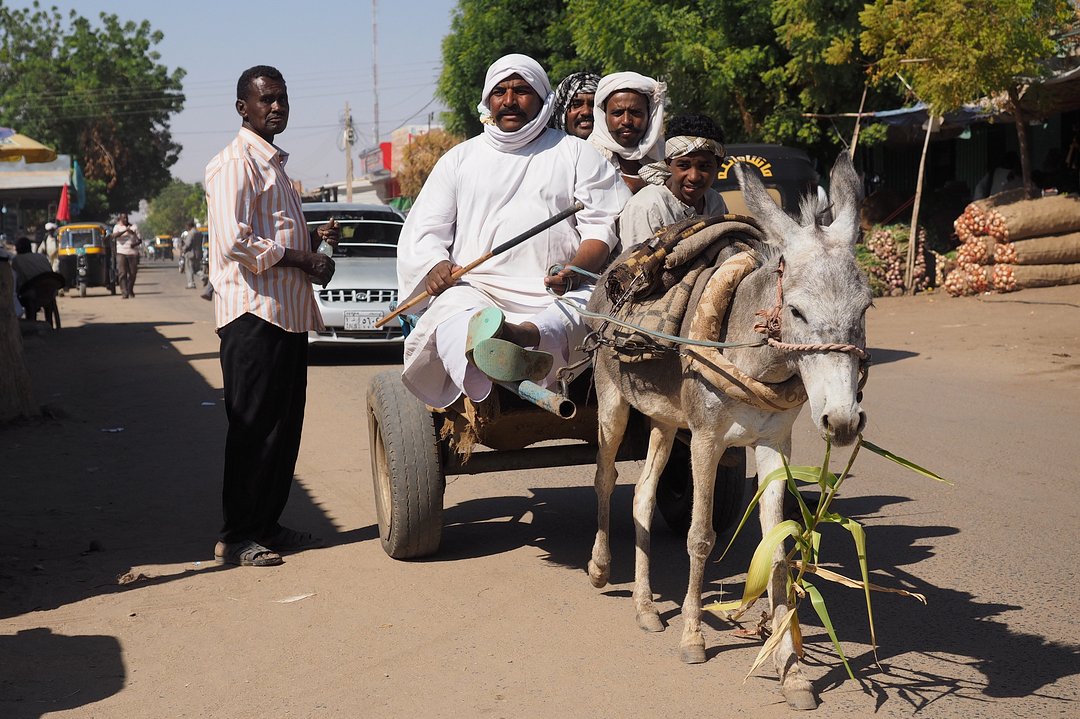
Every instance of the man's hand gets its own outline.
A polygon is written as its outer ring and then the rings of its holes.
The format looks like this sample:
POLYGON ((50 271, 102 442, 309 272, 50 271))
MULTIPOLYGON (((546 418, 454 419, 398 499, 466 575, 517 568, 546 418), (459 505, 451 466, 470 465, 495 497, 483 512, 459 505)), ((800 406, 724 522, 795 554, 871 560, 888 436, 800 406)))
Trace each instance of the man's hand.
MULTIPOLYGON (((592 239, 584 239, 580 245, 577 253, 568 265, 574 265, 590 272, 599 272, 608 258, 609 248, 605 242, 592 239)), ((567 267, 556 274, 544 278, 544 284, 560 295, 582 284, 587 279, 567 267)))
POLYGON ((308 259, 308 266, 303 268, 317 283, 324 287, 330 282, 335 271, 335 264, 333 259, 320 253, 309 253, 308 259))
POLYGON ((335 219, 331 218, 328 223, 317 228, 316 233, 320 241, 324 241, 333 246, 337 246, 340 240, 340 226, 335 219))
POLYGON ((332 259, 320 253, 286 248, 284 254, 277 264, 283 267, 294 267, 300 269, 310 276, 318 284, 324 287, 328 284, 334 274, 335 264, 332 259))
POLYGON ((444 260, 433 267, 427 274, 425 280, 425 288, 429 295, 434 297, 439 295, 455 283, 451 276, 455 272, 461 269, 459 265, 454 264, 448 260, 444 260))
POLYGON ((579 284, 581 278, 575 271, 565 268, 556 274, 543 277, 545 286, 551 288, 556 294, 561 295, 568 291, 579 284))

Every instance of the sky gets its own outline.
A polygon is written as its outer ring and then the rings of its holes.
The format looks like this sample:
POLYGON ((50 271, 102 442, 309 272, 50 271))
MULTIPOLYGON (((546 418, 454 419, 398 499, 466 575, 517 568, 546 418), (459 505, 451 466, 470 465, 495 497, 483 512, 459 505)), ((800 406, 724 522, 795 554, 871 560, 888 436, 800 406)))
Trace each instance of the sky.
MULTIPOLYGON (((234 108, 236 80, 245 68, 259 64, 275 65, 282 73, 289 89, 291 109, 288 128, 274 142, 291 154, 287 171, 307 188, 345 179, 345 156, 342 146, 344 105, 349 102, 357 135, 357 150, 372 146, 374 125, 372 55, 372 0, 314 0, 307 2, 272 0, 185 0, 178 2, 119 0, 42 0, 42 5, 58 7, 65 16, 70 9, 96 23, 101 12, 117 15, 122 20, 147 21, 165 37, 155 49, 161 56, 158 61, 171 71, 180 66, 188 73, 182 82, 186 99, 184 110, 173 117, 171 128, 174 141, 183 146, 179 161, 170 169, 175 177, 187 182, 202 182, 205 164, 235 136, 241 121, 234 108)), ((455 0, 377 0, 379 138, 388 141, 392 130, 405 124, 426 124, 432 111, 436 122, 443 107, 433 95, 441 66, 441 40, 448 32, 455 0)), ((32 0, 4 0, 8 7, 30 7, 32 0)), ((354 154, 354 169, 359 174, 358 152, 354 154)))

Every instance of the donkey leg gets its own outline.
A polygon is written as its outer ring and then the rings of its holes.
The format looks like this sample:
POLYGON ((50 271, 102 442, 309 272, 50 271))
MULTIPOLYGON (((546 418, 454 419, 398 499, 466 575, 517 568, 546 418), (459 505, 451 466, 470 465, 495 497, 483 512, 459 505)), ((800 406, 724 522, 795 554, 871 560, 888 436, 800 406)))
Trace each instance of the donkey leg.
MULTIPOLYGON (((817 705, 811 682, 803 675, 790 629, 786 629, 773 654, 774 665, 781 683, 782 692, 789 706, 796 709, 805 710, 815 709, 817 705)), ((788 604, 787 569, 782 545, 775 553, 768 588, 768 594, 772 611, 772 623, 774 632, 780 626, 788 612, 793 610, 788 604)), ((785 484, 777 479, 767 487, 760 500, 760 522, 763 536, 784 519, 784 504, 785 484)), ((781 451, 790 456, 790 437, 779 449, 759 444, 755 449, 758 477, 763 478, 776 469, 782 467, 781 451)))
POLYGON ((633 512, 635 523, 635 587, 633 595, 637 612, 637 622, 641 629, 651 632, 663 631, 664 627, 654 603, 650 581, 650 561, 651 527, 656 501, 656 491, 659 477, 669 459, 677 427, 661 425, 654 420, 651 427, 648 451, 643 470, 635 489, 633 512))
POLYGON ((702 609, 701 593, 705 563, 715 543, 716 534, 712 526, 712 516, 714 489, 718 461, 725 448, 720 437, 707 431, 694 430, 692 434, 691 451, 693 486, 691 523, 687 539, 687 549, 690 561, 689 582, 682 609, 684 627, 680 645, 680 657, 683 662, 692 664, 705 662, 705 644, 700 625, 702 609))
POLYGON ((594 587, 600 588, 606 585, 609 579, 611 558, 609 540, 610 512, 610 501, 617 477, 615 461, 628 421, 630 406, 613 386, 608 386, 605 391, 598 391, 598 405, 599 445, 594 485, 597 497, 597 531, 588 568, 588 575, 594 587))

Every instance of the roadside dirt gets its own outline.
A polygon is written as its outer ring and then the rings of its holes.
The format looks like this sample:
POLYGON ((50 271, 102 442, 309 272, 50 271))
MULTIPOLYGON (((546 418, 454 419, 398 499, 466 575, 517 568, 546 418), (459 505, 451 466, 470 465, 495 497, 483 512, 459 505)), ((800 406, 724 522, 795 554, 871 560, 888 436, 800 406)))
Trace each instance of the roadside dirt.
MULTIPOLYGON (((288 557, 279 569, 220 568, 210 561, 218 520, 224 421, 212 312, 170 263, 143 266, 133 301, 94 292, 87 298, 60 298, 65 329, 27 338, 25 351, 38 399, 53 417, 0 428, 0 717, 446 717, 789 716, 770 669, 742 681, 759 646, 720 618, 707 618, 708 662, 685 666, 676 658, 687 565, 684 542, 660 527, 654 535, 654 587, 668 631, 647 635, 636 628, 630 594, 633 576, 632 485, 639 465, 624 464, 614 503, 612 585, 595 591, 584 573, 596 521, 589 467, 464 477, 448 483, 443 549, 427 561, 395 562, 382 553, 375 524, 363 399, 369 377, 400 361, 400 352, 359 350, 314 353, 304 439, 286 522, 325 536, 328 547, 288 557)), ((959 717, 1076 716, 1080 713, 1080 635, 1073 536, 1080 522, 1075 486, 1080 457, 1080 286, 965 299, 931 296, 879 299, 867 322, 874 364, 866 391, 867 438, 955 480, 956 487, 941 486, 872 456, 861 456, 838 510, 866 524, 875 582, 925 593, 929 606, 889 594, 874 597, 880 669, 874 666, 861 593, 820 583, 858 681, 848 679, 812 611, 803 611, 807 667, 822 700, 818 715, 959 717)), ((752 527, 723 562, 707 567, 707 599, 733 596, 758 538, 752 527)), ((826 535, 823 552, 844 574, 858 573, 849 536, 826 535)), ((795 460, 818 463, 821 444, 804 416, 797 425, 795 460)))

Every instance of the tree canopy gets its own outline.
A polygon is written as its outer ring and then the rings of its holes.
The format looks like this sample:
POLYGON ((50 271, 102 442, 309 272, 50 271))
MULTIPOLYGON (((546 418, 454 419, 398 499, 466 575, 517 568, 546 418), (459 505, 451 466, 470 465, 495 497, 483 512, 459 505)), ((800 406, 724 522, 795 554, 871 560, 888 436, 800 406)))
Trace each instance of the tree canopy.
POLYGON ((186 227, 187 221, 194 220, 198 223, 206 221, 207 211, 204 188, 200 183, 187 183, 174 179, 155 197, 150 200, 146 219, 143 228, 148 237, 162 234, 179 235, 186 227))
POLYGON ((1003 106, 1014 115, 1025 186, 1032 190, 1025 125, 1019 107, 1019 85, 1029 78, 1044 76, 1048 71, 1047 61, 1060 50, 1055 36, 1065 30, 1078 14, 1069 0, 876 0, 859 14, 862 25, 861 45, 866 54, 877 57, 873 67, 873 78, 889 80, 894 76, 903 76, 919 99, 927 103, 935 117, 981 98, 1004 97, 1003 106))
POLYGON ((872 73, 878 80, 900 74, 910 83, 915 93, 938 114, 959 108, 963 104, 1002 93, 1017 85, 1017 78, 1043 75, 1046 60, 1054 56, 1057 48, 1053 35, 1066 27, 1074 13, 1069 0, 876 0, 859 14, 865 30, 860 34, 863 51, 876 58, 872 73))
POLYGON ((549 30, 561 22, 564 4, 563 0, 459 0, 452 16, 450 32, 442 42, 443 69, 438 83, 438 95, 450 108, 444 119, 447 129, 454 135, 471 136, 480 133, 480 124, 476 107, 479 101, 487 68, 494 60, 508 53, 521 53, 531 56, 547 68, 561 57, 558 51, 552 52, 548 38, 549 30))
MULTIPOLYGON (((590 68, 602 74, 629 69, 666 81, 669 89, 669 113, 702 112, 715 117, 731 141, 765 141, 800 145, 823 157, 832 155, 843 140, 829 126, 803 117, 803 113, 853 112, 859 108, 869 65, 859 46, 859 12, 865 0, 682 0, 553 0, 494 2, 490 0, 459 0, 449 35, 443 43, 444 66, 438 91, 448 106, 447 125, 452 131, 474 134, 479 131, 476 109, 487 64, 508 51, 530 54, 549 70, 553 84, 570 72, 590 68)), ((892 107, 901 99, 894 84, 872 89, 871 107, 892 107)), ((860 136, 860 142, 871 142, 881 136, 871 131, 860 136)))
POLYGON ((43 9, 37 1, 27 9, 11 9, 0 2, 0 125, 8 126, 81 160, 92 201, 82 214, 92 217, 118 211, 136 209, 140 199, 155 195, 171 181, 169 169, 177 160, 181 147, 172 140, 169 124, 171 115, 183 109, 182 88, 183 69, 168 70, 154 49, 164 36, 147 22, 123 22, 115 15, 101 13, 96 24, 72 11, 65 19, 56 8, 43 9), (94 206, 94 199, 107 201, 107 207, 94 206))

